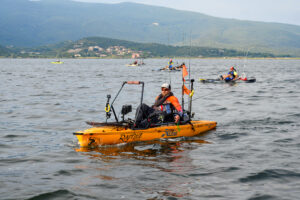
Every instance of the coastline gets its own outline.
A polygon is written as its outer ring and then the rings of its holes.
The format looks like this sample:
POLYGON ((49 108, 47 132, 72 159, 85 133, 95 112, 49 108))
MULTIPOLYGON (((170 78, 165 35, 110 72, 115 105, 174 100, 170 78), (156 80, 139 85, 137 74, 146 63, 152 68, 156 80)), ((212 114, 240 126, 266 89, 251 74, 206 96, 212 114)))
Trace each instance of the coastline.
MULTIPOLYGON (((214 59, 218 59, 229 60, 227 59, 236 60, 248 59, 251 60, 299 60, 300 58, 300 57, 152 57, 150 58, 142 58, 143 60, 150 59, 167 59, 171 58, 182 59, 207 59, 205 60, 214 59)), ((81 57, 73 58, 67 57, 63 57, 58 59, 64 59, 125 59, 134 60, 133 58, 111 57, 107 57, 103 58, 99 57, 81 57)), ((52 57, 54 58, 48 57, 6 57, 0 56, 0 59, 56 59, 58 58, 52 57)), ((134 58, 137 59, 142 59, 140 58, 134 58)))

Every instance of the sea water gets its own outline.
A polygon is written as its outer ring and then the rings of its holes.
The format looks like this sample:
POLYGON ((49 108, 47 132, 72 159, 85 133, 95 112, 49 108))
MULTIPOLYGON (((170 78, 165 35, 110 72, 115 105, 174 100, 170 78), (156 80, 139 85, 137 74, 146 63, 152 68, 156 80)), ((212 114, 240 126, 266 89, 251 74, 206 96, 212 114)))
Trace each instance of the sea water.
MULTIPOLYGON (((147 59, 143 61, 147 64, 140 67, 126 67, 133 60, 123 59, 63 59, 64 64, 51 64, 51 59, 0 59, 0 199, 190 199, 299 199, 300 193, 300 78, 300 60, 263 59, 259 60, 245 59, 174 59, 174 65, 179 65, 185 61, 190 77, 195 79, 195 91, 192 109, 195 114, 195 119, 218 121, 217 128, 204 135, 188 138, 182 138, 99 147, 95 149, 80 149, 76 138, 72 133, 89 127, 84 121, 102 122, 106 120, 104 111, 107 94, 111 94, 113 99, 124 81, 145 81, 144 103, 152 105, 156 96, 160 93, 160 85, 165 82, 171 83, 173 93, 181 100, 181 87, 182 81, 181 72, 172 72, 159 70, 167 65, 168 59, 147 59), (235 66, 239 73, 246 73, 248 77, 255 77, 257 81, 253 83, 219 84, 204 84, 199 82, 199 78, 215 78, 229 71, 230 66, 235 66)), ((131 104, 134 109, 127 117, 134 117, 135 109, 141 99, 141 86, 133 85, 126 85, 115 103, 116 113, 120 119, 120 107, 125 104, 131 104)))

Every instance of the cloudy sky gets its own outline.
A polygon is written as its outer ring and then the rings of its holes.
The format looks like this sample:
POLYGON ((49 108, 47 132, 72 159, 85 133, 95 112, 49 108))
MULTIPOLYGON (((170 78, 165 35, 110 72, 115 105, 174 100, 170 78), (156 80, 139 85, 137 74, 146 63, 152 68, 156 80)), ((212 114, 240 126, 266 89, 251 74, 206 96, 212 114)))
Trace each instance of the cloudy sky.
POLYGON ((77 0, 75 1, 89 2, 110 3, 129 2, 133 2, 168 7, 177 9, 184 10, 194 11, 209 15, 218 17, 239 19, 256 21, 275 22, 285 23, 292 24, 300 25, 300 0, 77 0))

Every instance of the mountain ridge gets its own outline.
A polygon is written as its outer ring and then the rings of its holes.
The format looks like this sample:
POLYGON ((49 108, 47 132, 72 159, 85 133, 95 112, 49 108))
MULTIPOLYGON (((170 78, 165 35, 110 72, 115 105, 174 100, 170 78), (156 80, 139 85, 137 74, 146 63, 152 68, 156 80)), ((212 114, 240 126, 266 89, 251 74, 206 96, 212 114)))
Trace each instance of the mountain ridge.
POLYGON ((68 40, 76 40, 87 37, 94 36, 115 38, 139 42, 150 42, 166 44, 185 45, 191 40, 194 46, 210 47, 217 48, 227 48, 241 50, 248 50, 280 54, 290 54, 294 56, 300 56, 300 26, 279 23, 244 21, 246 20, 227 19, 208 16, 200 13, 134 3, 107 4, 75 2, 68 0, 55 1, 51 0, 36 1, 16 0, 12 2, 9 0, 2 0, 0 11, 0 17, 6 21, 0 21, 0 44, 29 47, 51 44, 68 40))

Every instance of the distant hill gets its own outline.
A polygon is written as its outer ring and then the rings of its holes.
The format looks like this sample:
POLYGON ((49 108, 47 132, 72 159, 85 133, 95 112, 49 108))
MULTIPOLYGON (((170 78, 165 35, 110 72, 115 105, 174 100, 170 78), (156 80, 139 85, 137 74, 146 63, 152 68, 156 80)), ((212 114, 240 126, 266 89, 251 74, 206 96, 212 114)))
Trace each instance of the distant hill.
POLYGON ((7 48, 0 45, 0 57, 6 57, 10 56, 12 52, 8 49, 7 48))
MULTIPOLYGON (((74 42, 72 41, 67 41, 56 44, 47 45, 34 48, 11 48, 11 57, 54 58, 54 57, 59 58, 93 57, 106 58, 130 58, 134 55, 141 58, 162 57, 241 57, 245 56, 246 52, 229 49, 188 46, 176 46, 153 43, 140 43, 122 40, 100 37, 87 37, 74 42)), ((251 57, 289 57, 289 55, 275 55, 268 53, 253 53, 251 52, 246 56, 251 57)))
POLYGON ((43 0, 39 1, 19 0, 0 0, 0 44, 29 47, 51 44, 68 40, 78 40, 85 37, 96 36, 115 38, 132 41, 182 45, 188 45, 192 39, 192 46, 202 46, 220 48, 227 48, 236 49, 244 51, 258 51, 279 54, 290 54, 294 56, 300 56, 300 26, 275 23, 267 23, 218 18, 209 16, 194 12, 182 11, 167 8, 131 3, 109 4, 90 3, 76 2, 68 0, 43 0))

